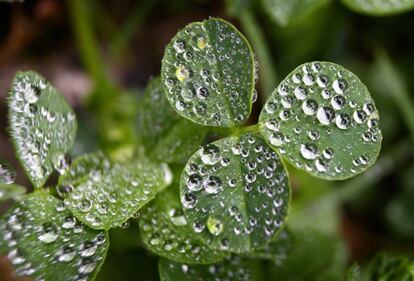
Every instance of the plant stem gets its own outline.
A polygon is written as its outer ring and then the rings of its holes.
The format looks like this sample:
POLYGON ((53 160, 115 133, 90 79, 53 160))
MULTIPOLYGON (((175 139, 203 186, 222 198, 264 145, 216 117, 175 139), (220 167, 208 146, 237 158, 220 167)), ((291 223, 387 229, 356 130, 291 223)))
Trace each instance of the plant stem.
POLYGON ((89 21, 90 17, 90 13, 87 1, 81 0, 68 0, 67 2, 72 20, 73 29, 77 42, 79 48, 82 61, 85 67, 94 80, 97 85, 106 85, 108 78, 105 72, 105 67, 99 54, 99 49, 98 44, 92 30, 92 25, 89 21))
POLYGON ((159 0, 145 0, 143 1, 138 1, 132 9, 127 19, 123 25, 118 33, 116 33, 110 46, 110 53, 116 58, 120 56, 125 50, 132 38, 136 31, 140 26, 145 19, 149 14, 152 9, 159 0))
POLYGON ((277 85, 278 80, 278 76, 275 68, 274 67, 274 62, 270 51, 268 47, 262 31, 253 14, 249 9, 245 9, 239 17, 240 24, 246 35, 252 45, 258 61, 260 66, 259 69, 259 81, 262 92, 262 103, 264 103, 277 85))
POLYGON ((381 81, 387 92, 390 94, 399 110, 400 110, 404 121, 411 135, 412 141, 414 144, 414 103, 412 99, 406 82, 397 68, 393 63, 391 59, 385 51, 386 50, 377 50, 375 56, 376 54, 376 71, 380 72, 381 81))

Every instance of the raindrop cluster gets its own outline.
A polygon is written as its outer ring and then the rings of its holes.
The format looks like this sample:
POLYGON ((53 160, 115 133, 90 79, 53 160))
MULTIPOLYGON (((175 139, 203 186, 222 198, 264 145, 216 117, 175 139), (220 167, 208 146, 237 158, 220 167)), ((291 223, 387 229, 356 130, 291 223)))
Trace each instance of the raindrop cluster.
POLYGON ((172 181, 172 174, 166 164, 156 164, 142 159, 128 163, 112 163, 101 154, 99 153, 84 156, 80 159, 75 161, 68 172, 68 176, 73 178, 73 180, 64 179, 61 184, 57 187, 57 191, 64 199, 65 203, 72 212, 86 224, 95 229, 107 229, 118 226, 131 217, 145 204, 154 198, 157 193, 172 181), (86 175, 80 176, 85 173, 86 175))
POLYGON ((161 259, 159 263, 161 281, 175 280, 190 281, 196 280, 198 281, 205 280, 228 281, 249 281, 256 280, 252 265, 246 260, 236 256, 227 258, 221 263, 206 265, 198 265, 174 262, 166 259, 161 259))
POLYGON ((150 250, 159 255, 177 261, 187 263, 213 263, 222 260, 224 253, 212 250, 207 246, 198 241, 185 217, 178 198, 175 200, 175 194, 168 197, 168 190, 162 193, 143 210, 140 219, 140 228, 142 237, 144 242, 150 250), (162 197, 160 201, 158 197, 162 197))
POLYGON ((30 276, 40 281, 49 280, 66 280, 87 281, 103 261, 108 245, 108 239, 105 232, 92 230, 74 218, 61 201, 42 192, 35 192, 19 203, 3 217, 0 223, 0 252, 6 255, 14 267, 18 276, 30 276))
POLYGON ((195 232, 200 234, 204 242, 212 248, 237 252, 247 252, 263 246, 274 237, 282 225, 287 212, 290 195, 287 176, 285 169, 277 154, 256 134, 245 133, 238 137, 233 136, 214 142, 203 147, 190 158, 182 175, 181 184, 181 201, 187 220, 195 232))
POLYGON ((379 151, 382 137, 379 127, 379 116, 374 103, 367 89, 356 76, 339 65, 323 62, 314 62, 301 65, 283 80, 266 103, 260 117, 261 131, 271 145, 277 148, 282 155, 297 167, 323 178, 331 178, 340 179, 352 176, 363 171, 375 161, 379 151))
POLYGON ((18 73, 13 83, 9 98, 9 115, 11 131, 11 135, 15 145, 16 151, 22 164, 35 186, 41 186, 67 151, 73 146, 77 126, 75 115, 72 110, 61 95, 41 76, 33 72, 26 72, 24 73, 18 73))
POLYGON ((229 127, 242 124, 250 114, 252 100, 254 96, 255 64, 253 54, 245 38, 230 24, 219 19, 212 18, 201 22, 193 23, 187 26, 174 37, 166 49, 162 64, 161 76, 167 93, 167 98, 175 110, 181 115, 201 125, 229 127))

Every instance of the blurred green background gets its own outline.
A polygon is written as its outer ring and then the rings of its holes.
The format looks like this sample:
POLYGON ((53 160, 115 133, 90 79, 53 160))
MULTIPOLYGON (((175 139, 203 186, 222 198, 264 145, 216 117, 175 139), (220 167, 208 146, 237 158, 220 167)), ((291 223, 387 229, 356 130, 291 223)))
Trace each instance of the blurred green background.
MULTIPOLYGON (((342 65, 358 75, 371 92, 381 116, 381 127, 384 137, 382 150, 376 165, 360 176, 343 182, 329 182, 316 179, 290 168, 293 198, 287 224, 298 242, 282 266, 276 266, 269 262, 263 264, 265 280, 342 280, 348 267, 355 261, 365 265, 378 251, 390 254, 414 256, 414 164, 412 151, 414 147, 414 108, 413 103, 414 77, 414 11, 385 17, 364 16, 351 11, 339 1, 327 1, 289 23, 278 21, 262 1, 236 0, 139 0, 67 0, 28 0, 24 3, 0 2, 0 158, 18 168, 17 183, 26 186, 30 185, 16 159, 7 132, 7 119, 5 98, 15 72, 19 70, 35 70, 42 74, 63 93, 77 113, 79 128, 73 156, 99 149, 113 155, 127 153, 136 142, 135 119, 138 112, 139 97, 150 78, 158 75, 165 46, 178 30, 191 22, 211 17, 221 17, 235 24, 247 37, 256 53, 260 66, 257 88, 259 95, 249 122, 254 123, 266 98, 282 79, 299 64, 313 60, 331 61, 342 65)), ((110 252, 98 280, 158 280, 157 258, 146 251, 139 240, 136 222, 132 221, 127 229, 112 230, 110 252)), ((0 280, 15 280, 10 275, 10 267, 5 259, 0 259, 0 280)), ((11 204, 2 204, 0 212, 4 212, 11 204)), ((218 136, 210 135, 206 141, 210 141, 218 136)))

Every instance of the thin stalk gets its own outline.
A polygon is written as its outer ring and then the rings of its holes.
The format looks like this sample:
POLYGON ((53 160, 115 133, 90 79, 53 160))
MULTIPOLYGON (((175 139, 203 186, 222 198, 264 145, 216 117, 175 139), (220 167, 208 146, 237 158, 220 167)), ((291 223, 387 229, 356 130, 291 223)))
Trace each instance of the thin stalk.
POLYGON ((277 71, 274 66, 274 61, 265 39, 264 35, 253 13, 247 9, 243 11, 239 17, 240 24, 247 37, 252 45, 253 49, 256 54, 259 65, 259 78, 258 82, 262 91, 262 103, 264 103, 277 85, 278 79, 277 71))
POLYGON ((382 84, 390 95, 396 105, 401 113, 406 126, 410 133, 413 144, 414 142, 414 103, 411 96, 408 86, 402 75, 392 61, 388 54, 383 50, 378 50, 375 55, 376 55, 376 69, 380 74, 382 84))
POLYGON ((100 56, 98 44, 92 30, 92 25, 89 21, 90 17, 90 13, 87 1, 81 0, 67 0, 66 2, 69 9, 72 20, 73 29, 77 42, 83 64, 89 73, 98 85, 107 84, 107 76, 105 72, 105 67, 100 56))
POLYGON ((154 6, 157 4, 158 0, 144 0, 142 1, 138 1, 132 9, 125 22, 121 28, 119 32, 116 33, 110 46, 110 52, 113 56, 117 58, 124 52, 137 30, 148 16, 154 6))

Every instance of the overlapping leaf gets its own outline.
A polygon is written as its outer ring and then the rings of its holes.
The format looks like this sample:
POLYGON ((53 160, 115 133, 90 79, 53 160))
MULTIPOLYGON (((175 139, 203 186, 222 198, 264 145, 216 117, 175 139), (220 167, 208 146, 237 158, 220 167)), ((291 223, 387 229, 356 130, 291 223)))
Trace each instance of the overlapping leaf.
POLYGON ((41 187, 54 169, 59 169, 65 154, 73 145, 76 133, 77 125, 74 113, 63 97, 43 77, 36 73, 32 72, 17 72, 9 96, 9 114, 11 133, 17 155, 28 176, 35 187, 41 187))
POLYGON ((248 117, 251 110, 254 86, 254 61, 253 54, 247 41, 232 24, 219 19, 212 18, 201 22, 196 22, 188 25, 175 36, 167 46, 162 63, 161 77, 166 91, 167 98, 175 110, 182 116, 196 123, 207 126, 233 127, 242 125, 248 117))
POLYGON ((90 229, 75 219, 61 201, 38 190, 19 203, 4 216, 0 221, 0 254, 5 254, 15 268, 17 276, 29 276, 37 280, 53 281, 58 280, 93 280, 104 260, 109 243, 108 238, 105 232, 90 229))
POLYGON ((313 12, 319 8, 327 4, 331 0, 288 0, 290 1, 282 0, 262 0, 266 11, 281 25, 284 26, 295 23, 313 12))
POLYGON ((274 91, 262 110, 259 120, 261 127, 261 132, 269 143, 279 151, 281 155, 296 167, 306 171, 315 176, 326 179, 343 179, 351 177, 364 171, 375 162, 381 147, 382 134, 378 126, 379 116, 373 100, 364 84, 353 73, 338 65, 326 62, 314 62, 301 65, 288 75, 274 91))
POLYGON ((222 260, 225 254, 221 252, 210 250, 208 246, 202 244, 192 230, 185 217, 182 210, 179 195, 178 184, 170 187, 157 196, 142 212, 140 216, 140 225, 141 235, 144 242, 148 249, 160 256, 183 263, 198 264, 213 263, 222 260))
POLYGON ((137 124, 137 132, 140 139, 146 150, 147 155, 151 158, 160 161, 170 163, 181 163, 186 161, 198 148, 204 139, 207 129, 188 120, 180 116, 173 110, 166 97, 162 83, 160 78, 155 78, 148 84, 143 97, 140 101, 137 124))
POLYGON ((285 169, 277 154, 255 133, 246 133, 239 136, 232 136, 212 143, 197 151, 190 159, 181 177, 181 200, 186 218, 188 223, 204 242, 212 248, 239 253, 250 252, 254 249, 263 247, 271 240, 281 227, 286 216, 290 197, 290 189, 285 169))
POLYGON ((12 168, 10 165, 3 163, 4 164, 0 164, 0 202, 11 199, 19 199, 26 191, 26 189, 20 185, 14 184, 16 173, 12 168))
POLYGON ((343 3, 351 9, 357 12, 374 16, 383 16, 396 14, 408 11, 414 9, 414 1, 412 0, 352 0, 342 0, 343 3))
POLYGON ((183 281, 215 281, 219 280, 234 281, 260 281, 260 271, 254 262, 242 259, 238 257, 233 257, 221 263, 206 265, 190 265, 174 262, 163 258, 159 260, 159 269, 161 281, 174 281, 178 280, 183 281))
POLYGON ((133 160, 127 163, 114 163, 105 158, 101 153, 82 156, 74 162, 67 173, 68 176, 63 176, 58 187, 58 191, 64 198, 66 204, 76 217, 91 227, 97 229, 107 229, 119 226, 131 217, 143 206, 155 197, 155 195, 171 182, 171 173, 168 167, 164 164, 155 164, 143 158, 133 160))

